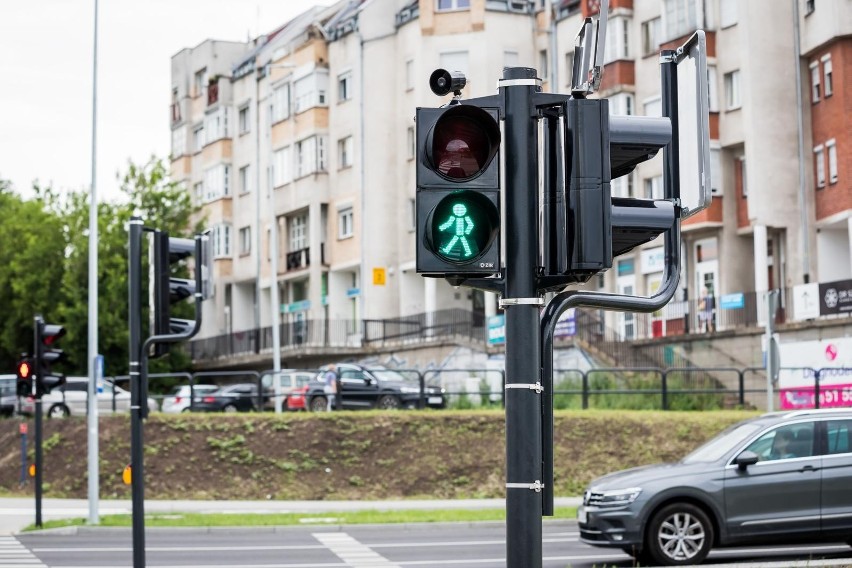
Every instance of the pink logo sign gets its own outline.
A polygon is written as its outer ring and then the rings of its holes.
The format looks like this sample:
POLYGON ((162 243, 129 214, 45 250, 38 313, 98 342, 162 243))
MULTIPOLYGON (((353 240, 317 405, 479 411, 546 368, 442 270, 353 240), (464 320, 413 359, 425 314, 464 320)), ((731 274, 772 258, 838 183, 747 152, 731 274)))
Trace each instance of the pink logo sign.
POLYGON ((833 361, 837 358, 838 352, 837 346, 833 344, 829 344, 825 350, 825 356, 828 361, 833 361))

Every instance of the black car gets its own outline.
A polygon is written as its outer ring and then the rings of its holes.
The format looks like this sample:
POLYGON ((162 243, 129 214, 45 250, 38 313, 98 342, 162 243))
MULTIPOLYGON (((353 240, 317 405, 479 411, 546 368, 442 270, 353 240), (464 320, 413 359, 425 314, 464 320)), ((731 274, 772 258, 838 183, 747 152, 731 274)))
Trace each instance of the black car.
MULTIPOLYGON (((336 409, 387 409, 418 408, 421 398, 419 381, 400 372, 379 366, 367 367, 354 364, 338 364, 335 370, 338 374, 340 391, 336 401, 336 409)), ((321 371, 313 381, 309 384, 305 395, 307 408, 311 411, 325 411, 327 407, 327 398, 324 379, 325 371, 321 371)), ((444 408, 446 403, 443 389, 438 386, 424 385, 424 406, 428 408, 444 408)))
MULTIPOLYGON (((258 406, 258 385, 253 383, 242 383, 224 386, 213 392, 205 395, 198 401, 194 402, 193 411, 198 412, 246 412, 256 410, 258 406)), ((264 392, 264 400, 268 398, 268 394, 264 392)))
POLYGON ((734 425, 676 463, 642 467, 610 474, 592 482, 585 493, 578 515, 581 541, 595 546, 620 548, 646 564, 674 566, 700 563, 712 548, 773 543, 852 542, 852 409, 828 409, 772 413, 734 425))

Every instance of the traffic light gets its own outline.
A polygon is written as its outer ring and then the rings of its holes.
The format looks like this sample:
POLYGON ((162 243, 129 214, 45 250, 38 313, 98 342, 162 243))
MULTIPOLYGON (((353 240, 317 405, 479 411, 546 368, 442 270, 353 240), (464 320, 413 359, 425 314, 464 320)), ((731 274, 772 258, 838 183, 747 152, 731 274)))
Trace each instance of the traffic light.
MULTIPOLYGON (((416 264, 418 273, 433 276, 488 276, 500 272, 500 161, 499 157, 500 133, 498 109, 455 101, 442 108, 418 108, 416 112, 417 177, 416 208, 416 264)), ((438 69, 430 82, 437 94, 446 85, 447 89, 459 89, 459 77, 438 69)))
POLYGON ((36 397, 38 398, 65 384, 66 379, 64 374, 54 373, 51 368, 54 364, 65 359, 63 351, 55 347, 58 342, 66 333, 64 326, 53 324, 46 324, 41 317, 36 317, 36 368, 35 373, 36 377, 36 397))
MULTIPOLYGON (((201 289, 197 290, 196 280, 172 277, 172 265, 183 264, 191 257, 197 254, 196 239, 190 239, 169 237, 168 232, 154 230, 152 234, 151 249, 150 279, 149 284, 151 300, 151 333, 156 336, 189 334, 197 326, 194 320, 171 318, 171 305, 184 300, 192 298, 199 292, 204 299, 209 298, 211 288, 209 280, 211 274, 207 235, 201 237, 200 258, 195 258, 195 269, 201 271, 201 289)), ((168 343, 154 343, 152 357, 158 357, 168 353, 169 347, 168 343)))
POLYGON ((23 397, 29 396, 33 394, 32 385, 34 370, 32 361, 28 356, 18 361, 16 366, 17 384, 17 395, 23 397))

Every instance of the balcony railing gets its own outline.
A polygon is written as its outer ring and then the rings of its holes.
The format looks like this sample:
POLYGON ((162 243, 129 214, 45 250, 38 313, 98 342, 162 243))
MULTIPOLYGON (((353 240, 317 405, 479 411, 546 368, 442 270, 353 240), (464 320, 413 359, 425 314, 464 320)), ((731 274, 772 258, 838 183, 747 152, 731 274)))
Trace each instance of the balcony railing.
POLYGON ((286 254, 286 271, 298 270, 310 266, 310 248, 304 248, 286 254))

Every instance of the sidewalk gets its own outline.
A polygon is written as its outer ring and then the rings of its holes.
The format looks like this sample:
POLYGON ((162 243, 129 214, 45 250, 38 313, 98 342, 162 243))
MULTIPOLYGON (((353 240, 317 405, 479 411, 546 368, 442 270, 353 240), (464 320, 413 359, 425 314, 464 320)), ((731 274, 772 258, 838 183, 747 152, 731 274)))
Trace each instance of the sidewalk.
MULTIPOLYGON (((207 513, 311 513, 340 512, 375 509, 389 511, 397 510, 476 509, 497 509, 506 507, 504 499, 467 499, 463 500, 402 500, 368 501, 218 501, 174 500, 167 501, 145 500, 145 513, 171 513, 184 512, 207 513)), ((12 534, 33 523, 35 519, 35 498, 0 498, 0 535, 12 534)), ((89 518, 89 501, 81 499, 42 499, 42 521, 70 518, 89 518)), ((133 503, 129 500, 100 500, 98 515, 131 514, 133 503)), ((582 502, 580 497, 556 498, 556 506, 577 506, 582 502)))

